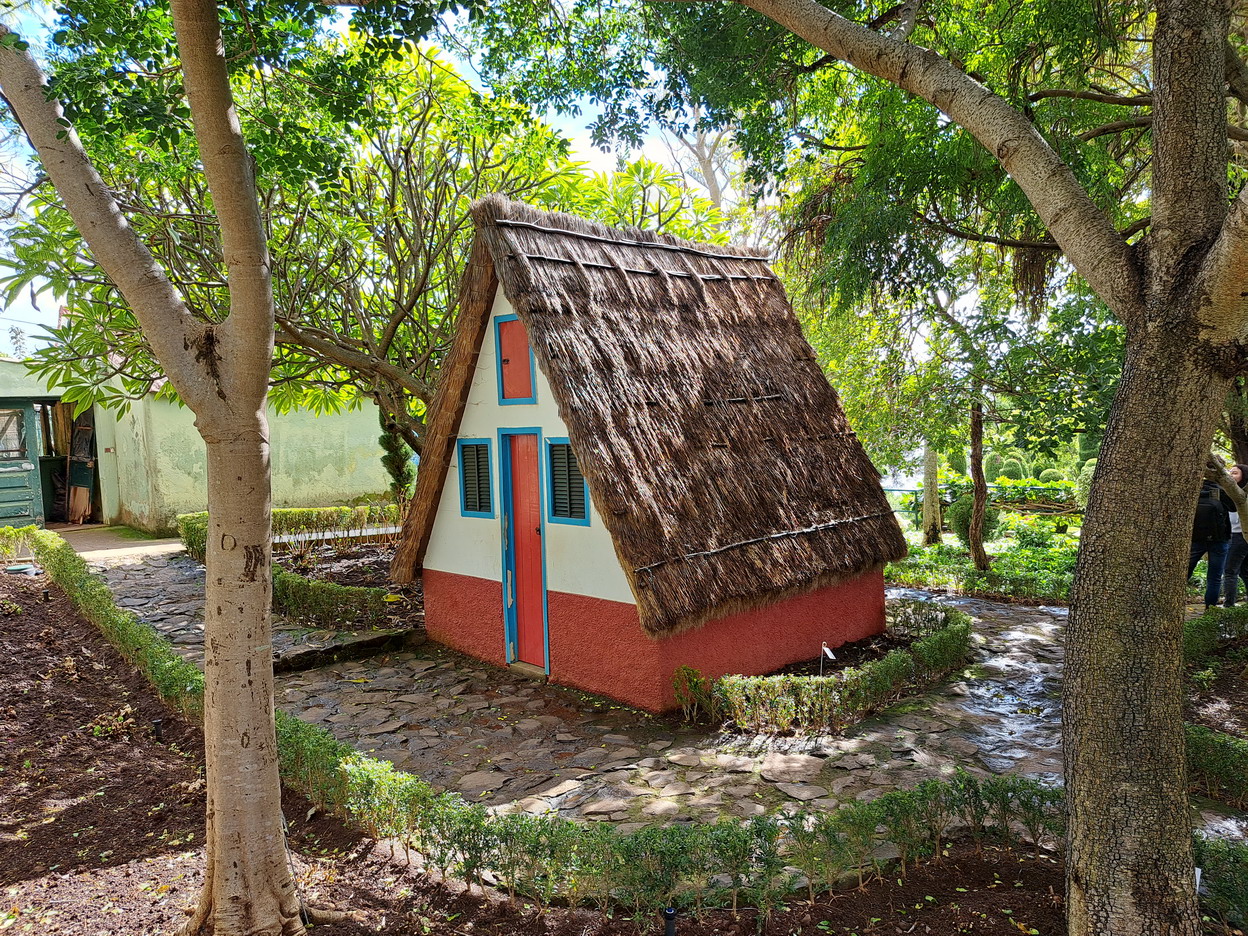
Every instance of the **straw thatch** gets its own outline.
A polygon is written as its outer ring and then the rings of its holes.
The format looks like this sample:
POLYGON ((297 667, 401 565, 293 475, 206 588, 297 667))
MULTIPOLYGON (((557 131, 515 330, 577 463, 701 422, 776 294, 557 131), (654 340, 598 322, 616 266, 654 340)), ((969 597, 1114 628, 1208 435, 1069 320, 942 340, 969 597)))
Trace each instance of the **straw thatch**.
POLYGON ((464 284, 461 324, 428 432, 418 488, 395 571, 410 573, 423 555, 489 311, 495 276, 528 331, 537 361, 547 378, 588 485, 636 597, 641 624, 653 637, 674 634, 717 618, 846 580, 905 554, 905 543, 874 468, 848 424, 777 280, 757 250, 699 245, 651 232, 615 230, 571 216, 547 213, 491 195, 473 206, 478 238, 464 284))

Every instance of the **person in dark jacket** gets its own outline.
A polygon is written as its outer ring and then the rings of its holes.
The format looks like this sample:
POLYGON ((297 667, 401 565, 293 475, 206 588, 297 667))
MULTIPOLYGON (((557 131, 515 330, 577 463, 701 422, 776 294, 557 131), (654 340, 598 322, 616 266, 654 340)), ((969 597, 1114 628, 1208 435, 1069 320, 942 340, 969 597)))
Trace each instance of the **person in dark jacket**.
MULTIPOLYGON (((1241 577, 1248 587, 1248 563, 1244 563, 1248 556, 1248 543, 1243 535, 1242 520, 1232 504, 1230 516, 1232 530, 1228 555, 1223 575, 1224 605, 1228 607, 1236 606, 1238 595, 1238 585, 1241 577)), ((1236 464, 1227 469, 1237 485, 1244 487, 1248 476, 1248 465, 1236 464)))
POLYGON ((1216 606, 1220 599, 1223 573, 1230 545, 1231 527, 1229 516, 1234 504, 1214 481, 1206 481, 1202 484, 1194 522, 1188 572, 1189 579, 1202 556, 1208 555, 1207 575, 1204 599, 1206 608, 1216 606))

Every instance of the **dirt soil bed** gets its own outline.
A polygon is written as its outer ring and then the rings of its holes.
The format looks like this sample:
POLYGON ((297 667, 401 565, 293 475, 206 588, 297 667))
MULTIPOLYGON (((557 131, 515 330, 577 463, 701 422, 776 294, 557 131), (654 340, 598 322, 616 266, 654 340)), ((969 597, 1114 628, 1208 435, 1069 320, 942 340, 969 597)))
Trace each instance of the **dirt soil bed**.
POLYGON ((817 658, 790 664, 772 675, 799 675, 806 676, 831 675, 839 670, 856 666, 882 657, 893 650, 904 649, 912 644, 915 638, 908 636, 899 636, 887 632, 874 635, 833 648, 835 659, 817 658))
MULTIPOLYGON (((0 575, 0 921, 0 929, 15 933, 129 934, 168 933, 185 920, 202 883, 204 806, 201 734, 155 700, 145 681, 124 662, 54 586, 46 603, 40 597, 47 580, 0 575)), ((773 936, 915 932, 935 936, 960 933, 1057 935, 1064 931, 1061 863, 993 850, 977 857, 969 847, 957 846, 938 861, 911 871, 902 885, 893 877, 809 906, 798 902, 759 928, 752 912, 679 919, 677 932, 684 936, 763 933, 773 936)), ((320 904, 362 911, 363 921, 316 927, 315 933, 355 936, 363 934, 554 934, 558 936, 623 936, 663 932, 658 920, 633 921, 624 914, 608 917, 585 910, 557 910, 542 914, 437 884, 413 873, 338 820, 311 811, 307 801, 288 790, 282 804, 291 825, 292 858, 302 894, 320 904)))
POLYGON ((1248 639, 1242 639, 1222 648, 1207 661, 1202 672, 1212 672, 1212 679, 1199 673, 1193 677, 1187 719, 1214 729, 1248 739, 1248 639))

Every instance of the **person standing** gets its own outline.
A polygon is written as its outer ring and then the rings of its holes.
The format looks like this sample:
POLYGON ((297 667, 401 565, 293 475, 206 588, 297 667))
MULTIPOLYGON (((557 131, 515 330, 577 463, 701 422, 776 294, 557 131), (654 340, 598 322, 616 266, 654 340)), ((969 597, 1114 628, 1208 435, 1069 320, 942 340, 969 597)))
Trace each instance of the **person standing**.
POLYGON ((1198 500, 1193 529, 1188 571, 1189 580, 1201 556, 1208 556, 1207 573, 1204 601, 1206 609, 1217 605, 1221 596, 1223 574, 1230 545, 1231 530, 1229 505, 1235 506, 1214 481, 1204 481, 1198 500))
MULTIPOLYGON (((1248 587, 1248 565, 1244 564, 1248 556, 1248 543, 1243 534, 1241 519, 1237 511, 1232 508, 1229 514, 1231 529, 1230 545, 1223 575, 1224 603, 1225 607, 1233 607, 1237 604, 1239 578, 1243 578, 1248 587)), ((1236 464, 1229 468, 1229 473, 1237 485, 1244 487, 1244 480, 1248 475, 1248 465, 1236 464)))

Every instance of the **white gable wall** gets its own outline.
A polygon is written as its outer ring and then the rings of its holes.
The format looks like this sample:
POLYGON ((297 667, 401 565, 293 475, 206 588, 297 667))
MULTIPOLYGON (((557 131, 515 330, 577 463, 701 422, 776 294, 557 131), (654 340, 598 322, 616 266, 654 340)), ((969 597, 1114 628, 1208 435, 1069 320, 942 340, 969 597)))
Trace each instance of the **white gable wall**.
MULTIPOLYGON (((501 406, 498 400, 497 358, 495 318, 515 313, 500 287, 496 295, 468 395, 457 439, 489 439, 495 518, 463 517, 460 505, 460 480, 457 445, 453 450, 424 561, 424 568, 497 581, 501 579, 502 555, 500 509, 502 498, 498 428, 540 428, 542 443, 540 454, 542 485, 547 485, 545 439, 569 437, 544 373, 535 365, 536 403, 501 406)), ((619 563, 610 536, 591 501, 589 526, 545 522, 543 528, 547 590, 634 604, 635 600, 619 563)))

